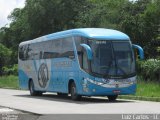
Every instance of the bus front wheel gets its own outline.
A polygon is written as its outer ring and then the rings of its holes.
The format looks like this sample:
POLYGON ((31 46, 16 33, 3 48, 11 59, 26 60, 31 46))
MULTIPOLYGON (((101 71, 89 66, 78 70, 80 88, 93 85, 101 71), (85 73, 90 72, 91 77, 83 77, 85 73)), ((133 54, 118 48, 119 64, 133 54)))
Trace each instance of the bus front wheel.
POLYGON ((77 101, 75 100, 80 100, 81 98, 81 96, 77 94, 77 91, 76 86, 74 82, 72 82, 70 87, 71 99, 77 101))
POLYGON ((33 81, 31 80, 29 83, 29 87, 30 95, 33 96, 41 96, 42 94, 42 92, 36 91, 35 90, 33 81))
POLYGON ((119 95, 109 95, 107 96, 109 101, 116 101, 116 100, 118 96, 119 95))

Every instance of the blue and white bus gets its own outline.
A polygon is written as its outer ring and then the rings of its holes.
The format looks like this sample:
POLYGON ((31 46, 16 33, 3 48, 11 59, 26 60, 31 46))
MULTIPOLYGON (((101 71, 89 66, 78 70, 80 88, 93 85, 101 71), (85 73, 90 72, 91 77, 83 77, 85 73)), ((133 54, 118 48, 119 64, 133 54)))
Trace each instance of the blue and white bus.
POLYGON ((133 48, 137 48, 139 52, 141 59, 144 57, 143 50, 140 46, 132 44, 129 37, 125 34, 119 31, 110 29, 98 28, 79 28, 55 33, 44 36, 31 40, 20 43, 19 48, 19 57, 18 61, 19 67, 19 84, 21 89, 29 89, 31 95, 41 95, 45 92, 55 92, 59 95, 71 95, 72 100, 79 100, 83 96, 107 96, 110 101, 115 100, 119 94, 120 95, 134 94, 136 91, 136 78, 135 59, 133 51, 133 48))

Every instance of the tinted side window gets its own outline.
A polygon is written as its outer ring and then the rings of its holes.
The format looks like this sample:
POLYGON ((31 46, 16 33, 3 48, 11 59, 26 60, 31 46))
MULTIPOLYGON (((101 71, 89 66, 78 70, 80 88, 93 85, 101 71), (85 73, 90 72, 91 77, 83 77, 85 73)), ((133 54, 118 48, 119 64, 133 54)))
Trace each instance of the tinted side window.
POLYGON ((19 59, 23 60, 24 58, 24 46, 20 46, 19 49, 19 59))
POLYGON ((45 42, 43 46, 44 48, 44 52, 42 52, 43 56, 43 59, 58 58, 60 55, 62 50, 61 49, 61 39, 57 40, 53 40, 45 42))
POLYGON ((59 58, 61 56, 62 52, 62 46, 61 48, 62 44, 62 39, 57 39, 59 40, 53 40, 52 42, 52 46, 53 58, 59 58))
POLYGON ((53 46, 53 41, 48 41, 40 43, 43 44, 40 46, 43 46, 40 51, 40 58, 47 59, 54 58, 55 56, 54 49, 53 51, 54 44, 53 46))
POLYGON ((34 56, 33 59, 47 59, 56 58, 60 56, 62 50, 61 49, 61 40, 59 39, 60 40, 55 40, 47 41, 36 43, 33 44, 33 50, 34 52, 33 51, 34 56))
POLYGON ((34 60, 39 59, 40 53, 40 46, 41 48, 40 43, 34 43, 31 45, 32 51, 32 55, 31 59, 36 59, 34 60))
POLYGON ((19 58, 22 60, 31 60, 36 59, 34 60, 41 59, 42 59, 60 58, 61 57, 74 58, 74 49, 73 45, 72 38, 65 38, 63 39, 52 40, 48 41, 40 42, 35 43, 22 46, 19 47, 19 58))
POLYGON ((62 52, 61 57, 74 58, 74 52, 73 41, 71 37, 69 37, 62 40, 62 52))
POLYGON ((29 60, 31 56, 32 48, 31 49, 30 44, 22 46, 19 47, 19 59, 24 60, 29 60))

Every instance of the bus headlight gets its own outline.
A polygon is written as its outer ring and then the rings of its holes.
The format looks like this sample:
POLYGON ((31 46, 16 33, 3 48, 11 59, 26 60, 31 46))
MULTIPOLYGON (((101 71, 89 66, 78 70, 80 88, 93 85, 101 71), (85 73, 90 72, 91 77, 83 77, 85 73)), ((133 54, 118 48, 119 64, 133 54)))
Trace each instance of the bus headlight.
MULTIPOLYGON (((103 85, 104 83, 99 81, 90 79, 91 78, 88 78, 84 79, 91 83, 98 85, 103 85)), ((101 79, 101 81, 102 81, 102 80, 101 79)))

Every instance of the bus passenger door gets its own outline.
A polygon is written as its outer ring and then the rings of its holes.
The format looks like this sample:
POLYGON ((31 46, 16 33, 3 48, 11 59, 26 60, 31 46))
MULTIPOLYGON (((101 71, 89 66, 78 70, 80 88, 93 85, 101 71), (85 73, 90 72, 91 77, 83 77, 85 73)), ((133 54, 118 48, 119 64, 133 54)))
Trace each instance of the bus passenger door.
POLYGON ((81 91, 79 91, 83 94, 87 94, 85 93, 89 92, 88 86, 86 80, 86 79, 90 77, 89 74, 86 73, 90 73, 91 68, 90 67, 90 61, 92 61, 88 59, 90 59, 88 54, 87 53, 87 49, 86 51, 85 46, 82 46, 85 48, 82 48, 82 50, 78 52, 79 64, 81 65, 79 65, 83 70, 80 71, 79 74, 79 79, 81 82, 81 91))

